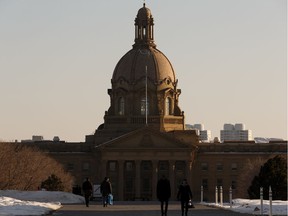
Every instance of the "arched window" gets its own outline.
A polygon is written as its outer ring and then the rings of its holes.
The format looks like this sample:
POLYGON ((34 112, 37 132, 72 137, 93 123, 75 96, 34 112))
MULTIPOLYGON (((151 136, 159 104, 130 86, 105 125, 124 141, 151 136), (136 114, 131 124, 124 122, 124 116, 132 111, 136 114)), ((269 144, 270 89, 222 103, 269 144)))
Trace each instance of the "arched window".
POLYGON ((171 104, 171 98, 167 97, 166 96, 165 103, 165 115, 171 115, 172 113, 172 104, 171 106, 172 102, 171 104))
POLYGON ((118 111, 119 115, 124 115, 124 113, 125 109, 124 111, 125 105, 124 98, 122 97, 120 97, 118 101, 118 111))
MULTIPOLYGON (((142 97, 141 100, 141 115, 145 115, 146 113, 146 97, 142 97)), ((149 99, 147 99, 147 114, 149 114, 149 99)))

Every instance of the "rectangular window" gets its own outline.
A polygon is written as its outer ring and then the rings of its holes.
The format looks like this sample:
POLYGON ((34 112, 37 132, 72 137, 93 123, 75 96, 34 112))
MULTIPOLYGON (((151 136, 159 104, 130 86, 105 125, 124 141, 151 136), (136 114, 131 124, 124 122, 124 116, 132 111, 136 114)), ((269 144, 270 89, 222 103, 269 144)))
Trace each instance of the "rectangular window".
POLYGON ((133 171, 133 163, 129 161, 127 163, 126 161, 125 170, 126 171, 133 171))
POLYGON ((110 172, 115 172, 116 170, 116 162, 114 161, 110 161, 108 167, 110 172))
POLYGON ((86 162, 85 161, 82 165, 82 170, 84 171, 88 171, 90 168, 90 163, 86 162))
POLYGON ((201 170, 204 171, 208 171, 208 163, 201 163, 201 170))
POLYGON ((217 163, 216 166, 216 170, 219 171, 223 171, 223 164, 221 163, 217 163))
POLYGON ((217 187, 222 186, 223 186, 223 179, 217 179, 217 187))
POLYGON ((69 162, 66 166, 67 171, 73 171, 74 169, 74 164, 70 163, 69 162))
POLYGON ((208 179, 202 179, 202 185, 204 190, 208 190, 208 179))
POLYGON ((231 185, 232 189, 236 189, 237 185, 235 180, 232 180, 231 185))
POLYGON ((168 161, 159 161, 159 170, 162 171, 168 171, 169 169, 169 165, 168 161))
POLYGON ((143 97, 141 100, 141 108, 140 106, 141 111, 141 115, 146 115, 146 106, 147 108, 147 114, 149 114, 149 102, 148 98, 146 103, 146 98, 143 97))
POLYGON ((142 185, 143 183, 142 188, 143 186, 143 192, 149 192, 151 188, 150 183, 150 179, 148 178, 143 178, 142 185))
POLYGON ((127 177, 125 180, 125 191, 128 192, 133 192, 133 184, 134 182, 132 177, 127 177))
POLYGON ((141 167, 143 171, 148 171, 152 170, 152 162, 150 161, 142 161, 141 163, 141 167))
POLYGON ((236 171, 237 169, 237 163, 232 163, 231 165, 231 169, 232 171, 236 171))

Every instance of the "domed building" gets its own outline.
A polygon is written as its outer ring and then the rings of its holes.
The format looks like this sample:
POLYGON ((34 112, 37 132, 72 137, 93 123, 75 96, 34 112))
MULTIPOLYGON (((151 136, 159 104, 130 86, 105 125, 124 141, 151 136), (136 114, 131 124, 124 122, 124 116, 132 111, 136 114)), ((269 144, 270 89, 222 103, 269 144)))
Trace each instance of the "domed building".
POLYGON ((110 99, 110 106, 104 117, 104 123, 99 126, 94 135, 86 136, 86 143, 94 144, 97 155, 97 172, 101 176, 109 176, 112 182, 116 198, 126 200, 138 198, 151 200, 156 198, 156 182, 161 175, 169 177, 175 186, 172 190, 172 194, 175 195, 178 183, 191 172, 194 154, 198 141, 198 137, 194 131, 185 131, 184 113, 178 105, 179 96, 181 92, 177 87, 178 80, 176 78, 174 68, 169 60, 156 46, 154 39, 154 21, 151 11, 144 5, 138 12, 135 21, 135 39, 132 48, 119 61, 115 67, 111 81, 112 87, 108 92, 110 99))
POLYGON ((178 80, 176 78, 174 70, 172 65, 168 58, 157 48, 154 42, 154 20, 151 11, 146 7, 144 3, 142 8, 138 12, 135 21, 135 42, 132 49, 125 54, 119 61, 116 66, 111 81, 113 87, 107 91, 110 97, 110 106, 104 117, 104 124, 100 125, 95 135, 97 136, 100 131, 104 130, 103 134, 109 131, 117 136, 124 133, 146 126, 162 132, 167 132, 175 130, 184 130, 184 114, 178 105, 179 96, 181 92, 177 87, 178 80), (119 131, 119 125, 121 125, 121 131, 119 131))
POLYGON ((178 187, 181 181, 186 178, 191 186, 195 201, 215 201, 215 187, 223 187, 224 201, 228 201, 229 187, 233 189, 233 196, 245 198, 245 191, 248 186, 246 177, 243 181, 244 165, 255 162, 260 159, 264 161, 276 155, 281 155, 287 157, 287 141, 272 141, 263 144, 252 141, 231 141, 207 143, 200 142, 195 130, 185 130, 185 120, 184 113, 180 108, 178 103, 181 91, 176 87, 178 83, 174 69, 170 61, 156 46, 154 39, 154 20, 151 12, 143 3, 143 7, 139 9, 135 21, 135 39, 132 48, 117 63, 113 73, 111 81, 112 87, 107 91, 110 98, 110 105, 104 115, 104 123, 98 126, 93 135, 87 135, 84 143, 70 143, 58 140, 23 143, 23 145, 36 146, 41 149, 61 163, 66 170, 74 176, 76 185, 82 185, 83 180, 89 176, 95 185, 94 190, 99 189, 99 185, 107 175, 112 182, 114 200, 156 200, 156 186, 159 178, 164 175, 170 180, 171 188, 171 200, 175 200, 178 187))
MULTIPOLYGON (((243 161, 255 159, 255 155, 266 160, 276 154, 285 154, 287 149, 284 143, 275 144, 271 143, 264 147, 252 142, 200 143, 195 130, 185 130, 185 120, 184 113, 180 108, 178 103, 181 91, 177 86, 178 82, 173 66, 167 57, 156 47, 154 35, 154 20, 151 12, 144 2, 143 7, 139 9, 135 21, 135 37, 133 46, 117 63, 111 79, 112 88, 107 90, 110 97, 110 106, 104 117, 104 123, 99 126, 93 135, 86 136, 86 144, 92 145, 91 154, 92 159, 89 163, 93 168, 90 172, 90 176, 98 183, 106 176, 110 177, 112 184, 114 197, 118 200, 132 200, 139 199, 156 200, 156 186, 159 178, 164 175, 170 180, 171 188, 171 200, 175 199, 178 187, 183 178, 187 179, 192 188, 195 200, 200 200, 200 188, 203 188, 202 200, 210 201, 214 199, 216 186, 223 186, 224 193, 228 194, 229 188, 233 188, 233 194, 238 195, 243 189, 238 190, 238 178, 244 165, 243 161)), ((226 200, 227 196, 223 195, 226 200)))

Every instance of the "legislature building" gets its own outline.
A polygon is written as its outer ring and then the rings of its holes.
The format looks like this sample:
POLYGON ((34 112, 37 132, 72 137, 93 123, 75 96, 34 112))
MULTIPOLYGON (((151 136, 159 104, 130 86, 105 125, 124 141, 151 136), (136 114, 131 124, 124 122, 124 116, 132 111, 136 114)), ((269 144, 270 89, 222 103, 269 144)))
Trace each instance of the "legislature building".
MULTIPOLYGON (((178 81, 172 64, 165 54, 157 48, 154 35, 154 21, 151 11, 144 5, 139 9, 135 21, 135 39, 131 50, 124 54, 117 64, 112 75, 111 88, 107 90, 110 98, 110 105, 104 115, 104 123, 98 126, 93 135, 87 135, 84 143, 70 143, 57 140, 51 141, 39 141, 34 143, 62 164, 75 178, 75 185, 81 185, 85 177, 90 177, 94 184, 99 184, 105 176, 110 177, 113 189, 114 200, 156 200, 156 187, 158 179, 163 175, 170 179, 172 194, 171 200, 175 200, 178 186, 184 177, 190 183, 195 201, 200 200, 200 188, 203 187, 204 200, 213 202, 215 195, 215 186, 222 186, 225 194, 231 186, 235 197, 243 188, 238 188, 238 179, 247 160, 253 160, 259 158, 266 160, 276 155, 286 155, 287 149, 287 141, 282 141, 263 143, 257 143, 250 141, 201 142, 195 130, 185 130, 185 116, 178 103, 181 97, 181 91, 178 87, 178 81)), ((228 200, 228 196, 224 195, 224 200, 228 200)))

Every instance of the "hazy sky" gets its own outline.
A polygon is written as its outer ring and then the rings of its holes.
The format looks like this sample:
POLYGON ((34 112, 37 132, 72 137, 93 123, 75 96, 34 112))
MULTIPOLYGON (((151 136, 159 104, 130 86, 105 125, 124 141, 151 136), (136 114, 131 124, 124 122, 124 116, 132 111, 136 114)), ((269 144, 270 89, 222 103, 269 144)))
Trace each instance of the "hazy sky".
MULTIPOLYGON (((138 11, 144 3, 140 0, 47 0, 0 0, 0 140, 7 141, 29 139, 34 135, 43 135, 45 139, 51 139, 55 136, 59 136, 61 140, 72 141, 85 141, 85 135, 92 134, 103 121, 104 112, 108 109, 110 100, 106 90, 111 87, 111 80, 114 68, 122 56, 131 49, 134 42, 134 20, 138 11)), ((203 123, 205 128, 212 131, 212 137, 219 136, 224 123, 244 123, 247 129, 252 129, 254 137, 275 137, 287 139, 287 4, 285 0, 146 0, 146 6, 150 8, 154 18, 155 42, 157 46, 170 60, 174 68, 178 81, 178 88, 182 90, 178 103, 185 114, 186 124, 203 123)))

